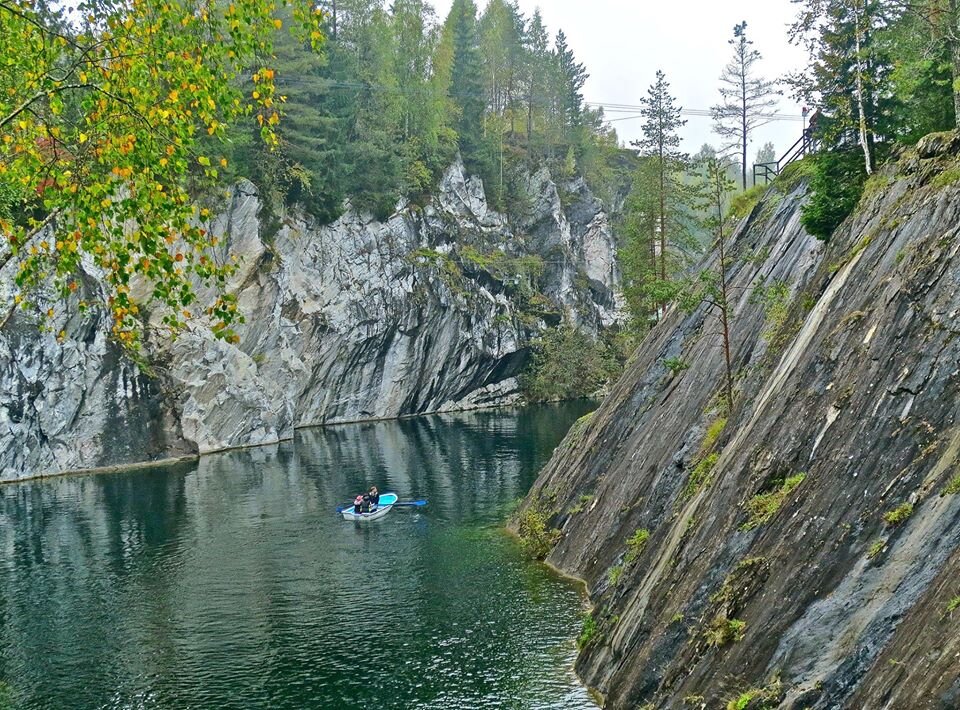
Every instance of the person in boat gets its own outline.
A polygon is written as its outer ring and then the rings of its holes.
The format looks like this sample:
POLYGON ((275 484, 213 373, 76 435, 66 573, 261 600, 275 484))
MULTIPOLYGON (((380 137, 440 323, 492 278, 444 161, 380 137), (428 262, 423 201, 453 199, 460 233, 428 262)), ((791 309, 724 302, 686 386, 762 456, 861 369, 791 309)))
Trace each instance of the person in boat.
POLYGON ((373 485, 370 489, 367 495, 369 496, 370 502, 371 510, 376 510, 379 504, 380 495, 377 486, 373 485))
POLYGON ((354 501, 354 513, 357 514, 364 512, 364 495, 358 495, 354 501))

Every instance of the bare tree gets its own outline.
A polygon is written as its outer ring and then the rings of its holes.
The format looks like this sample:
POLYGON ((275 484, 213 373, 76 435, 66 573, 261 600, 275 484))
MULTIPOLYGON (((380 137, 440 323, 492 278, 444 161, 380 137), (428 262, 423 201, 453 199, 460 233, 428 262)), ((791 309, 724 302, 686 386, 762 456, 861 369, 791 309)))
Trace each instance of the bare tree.
POLYGON ((741 158, 742 186, 745 190, 747 186, 747 157, 749 140, 754 129, 770 121, 773 109, 777 106, 776 96, 780 93, 776 87, 776 82, 755 76, 755 65, 762 58, 760 52, 752 48, 753 44, 746 35, 747 22, 742 22, 734 27, 734 37, 728 42, 734 49, 733 57, 720 75, 722 103, 711 108, 716 133, 727 140, 726 149, 738 151, 741 158))

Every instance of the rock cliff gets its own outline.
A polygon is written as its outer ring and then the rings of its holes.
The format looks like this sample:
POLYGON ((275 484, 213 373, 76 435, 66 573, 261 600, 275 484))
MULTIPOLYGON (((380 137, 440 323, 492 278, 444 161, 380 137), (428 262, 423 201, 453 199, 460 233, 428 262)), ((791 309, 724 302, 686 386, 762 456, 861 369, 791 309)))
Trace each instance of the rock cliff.
POLYGON ((516 521, 535 519, 554 529, 549 562, 586 580, 594 607, 576 669, 612 708, 959 708, 960 704, 960 324, 960 167, 949 140, 930 139, 870 182, 858 208, 826 245, 807 235, 798 220, 806 192, 799 172, 777 182, 738 230, 728 277, 732 285, 732 341, 737 396, 730 412, 719 397, 725 364, 716 318, 704 304, 690 314, 672 309, 650 334, 601 408, 574 428, 539 478, 516 521))
MULTIPOLYGON (((620 319, 619 275, 608 214, 579 178, 558 186, 545 170, 529 176, 530 209, 513 223, 487 205, 480 179, 466 175, 458 162, 446 173, 434 198, 425 206, 404 205, 382 223, 350 209, 334 224, 317 227, 301 216, 286 215, 275 234, 265 234, 255 186, 240 183, 210 230, 220 238, 221 259, 237 257, 239 267, 230 284, 245 316, 237 346, 216 340, 202 323, 194 323, 173 341, 153 336, 147 344, 148 375, 127 360, 110 340, 107 318, 95 308, 80 312, 75 300, 39 335, 36 314, 11 309, 0 327, 0 480, 151 460, 290 439, 295 427, 514 403, 520 396, 517 375, 525 365, 532 338, 565 315, 591 333, 620 319)), ((1 260, 0 296, 11 303, 14 262, 1 260)), ((77 298, 96 295, 99 283, 91 270, 77 298)))

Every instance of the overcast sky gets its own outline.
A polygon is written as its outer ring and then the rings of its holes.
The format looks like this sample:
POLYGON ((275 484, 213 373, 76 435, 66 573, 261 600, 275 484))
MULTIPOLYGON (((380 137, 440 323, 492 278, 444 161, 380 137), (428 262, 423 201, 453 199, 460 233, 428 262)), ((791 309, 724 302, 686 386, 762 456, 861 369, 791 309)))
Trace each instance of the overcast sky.
MULTIPOLYGON (((538 5, 552 36, 562 27, 573 50, 591 75, 584 92, 587 101, 637 105, 659 68, 664 71, 683 108, 708 109, 719 101, 718 78, 732 51, 728 43, 736 23, 748 21, 748 36, 764 57, 758 65, 760 74, 772 79, 803 66, 804 53, 788 43, 786 28, 795 15, 795 7, 787 0, 519 0, 520 9, 529 17, 538 5)), ((773 141, 779 155, 800 137, 803 123, 799 120, 776 122, 757 130, 750 158, 764 141, 773 141)), ((705 141, 719 146, 720 141, 711 131, 711 119, 691 116, 683 132, 684 148, 694 153, 705 141)), ((624 142, 637 138, 641 120, 623 120, 613 123, 624 142)), ((780 113, 800 116, 802 107, 787 96, 781 99, 780 113)), ((433 0, 440 20, 446 17, 453 0, 433 0)), ((612 119, 631 114, 607 114, 612 119)), ((477 0, 482 10, 487 0, 477 0)))

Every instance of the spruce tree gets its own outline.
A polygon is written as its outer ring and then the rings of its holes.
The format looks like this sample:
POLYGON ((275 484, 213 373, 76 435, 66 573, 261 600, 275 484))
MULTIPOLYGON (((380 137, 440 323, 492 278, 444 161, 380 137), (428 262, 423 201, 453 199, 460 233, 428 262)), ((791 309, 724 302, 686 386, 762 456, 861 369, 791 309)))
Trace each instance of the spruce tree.
POLYGON ((468 168, 483 175, 488 173, 487 167, 489 162, 484 142, 483 127, 485 104, 482 68, 477 28, 477 9, 473 0, 455 0, 446 23, 452 36, 453 51, 449 95, 458 110, 456 125, 460 147, 464 161, 468 168))
POLYGON ((555 54, 559 75, 560 85, 559 106, 564 127, 568 136, 574 136, 579 128, 583 125, 583 99, 582 90, 589 75, 587 73, 583 64, 576 61, 575 55, 569 46, 564 32, 560 30, 556 36, 555 45, 555 54))
POLYGON ((538 108, 542 109, 548 89, 551 57, 550 58, 549 37, 538 7, 532 17, 525 38, 525 46, 527 54, 525 78, 526 84, 526 97, 527 141, 529 146, 532 140, 534 131, 535 114, 538 108))

